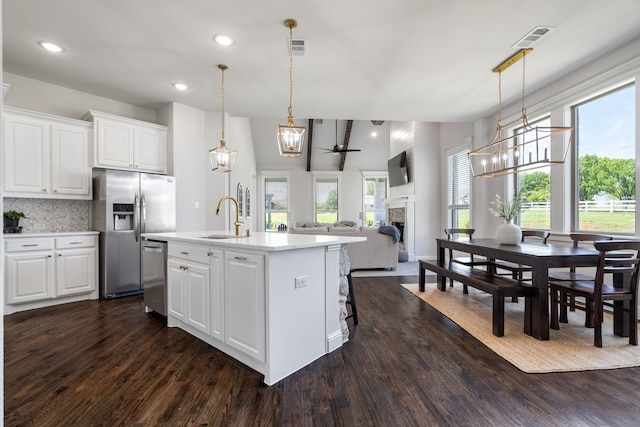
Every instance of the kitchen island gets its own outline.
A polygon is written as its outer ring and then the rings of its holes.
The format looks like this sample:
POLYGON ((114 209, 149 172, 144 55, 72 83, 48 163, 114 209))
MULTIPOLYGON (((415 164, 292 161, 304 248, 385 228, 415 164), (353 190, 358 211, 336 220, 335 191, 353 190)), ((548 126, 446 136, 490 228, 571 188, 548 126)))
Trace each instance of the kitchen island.
POLYGON ((168 241, 167 284, 167 326, 180 328, 263 374, 265 384, 272 385, 322 356, 339 348, 346 339, 343 316, 345 295, 344 288, 349 267, 344 244, 367 240, 363 237, 294 234, 275 232, 261 232, 246 236, 236 236, 225 231, 202 231, 198 232, 159 233, 142 234, 145 239, 168 241))

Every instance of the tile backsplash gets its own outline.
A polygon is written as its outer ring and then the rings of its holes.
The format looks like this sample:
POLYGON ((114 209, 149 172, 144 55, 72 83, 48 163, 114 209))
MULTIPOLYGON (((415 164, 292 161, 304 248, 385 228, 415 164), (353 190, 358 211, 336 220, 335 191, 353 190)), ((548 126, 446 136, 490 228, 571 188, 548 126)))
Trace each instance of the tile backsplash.
POLYGON ((20 224, 23 228, 23 233, 46 232, 64 232, 89 231, 89 201, 81 200, 61 200, 39 199, 15 198, 4 198, 4 211, 14 210, 24 213, 27 218, 20 220, 20 224))

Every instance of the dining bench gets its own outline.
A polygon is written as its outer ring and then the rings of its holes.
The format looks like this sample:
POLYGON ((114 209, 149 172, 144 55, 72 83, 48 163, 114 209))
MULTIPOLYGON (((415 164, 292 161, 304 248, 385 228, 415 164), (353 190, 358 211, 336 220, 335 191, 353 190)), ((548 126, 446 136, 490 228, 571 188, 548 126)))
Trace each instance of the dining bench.
MULTIPOLYGON (((525 333, 530 333, 532 306, 531 298, 537 294, 537 288, 531 286, 510 278, 493 274, 489 272, 462 265, 447 262, 419 260, 419 288, 422 293, 425 289, 425 271, 429 270, 439 275, 467 285, 493 295, 492 316, 492 331, 494 335, 499 337, 504 336, 504 303, 505 297, 525 297, 525 311, 524 315, 525 333)), ((446 287, 439 289, 446 291, 446 287)))

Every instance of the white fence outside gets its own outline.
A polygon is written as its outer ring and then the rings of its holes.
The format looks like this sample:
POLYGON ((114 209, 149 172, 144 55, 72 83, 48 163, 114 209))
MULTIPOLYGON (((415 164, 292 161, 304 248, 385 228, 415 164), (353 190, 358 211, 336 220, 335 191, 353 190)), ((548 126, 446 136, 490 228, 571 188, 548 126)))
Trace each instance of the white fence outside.
MULTIPOLYGON (((635 212, 636 206, 636 200, 605 200, 601 201, 583 201, 579 202, 579 212, 608 212, 612 213, 617 212, 635 212)), ((550 211, 550 202, 530 202, 532 203, 525 202, 522 206, 523 211, 529 210, 536 211, 550 211)))

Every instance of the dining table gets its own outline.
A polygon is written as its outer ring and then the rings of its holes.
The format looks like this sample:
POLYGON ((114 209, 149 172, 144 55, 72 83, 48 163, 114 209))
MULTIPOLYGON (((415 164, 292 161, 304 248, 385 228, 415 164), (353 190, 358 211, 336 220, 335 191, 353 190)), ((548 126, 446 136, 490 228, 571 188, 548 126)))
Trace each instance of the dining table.
MULTIPOLYGON (((515 245, 501 244, 497 239, 489 238, 451 238, 437 238, 437 257, 439 262, 445 263, 445 251, 449 249, 487 258, 488 261, 495 260, 502 260, 524 265, 531 266, 531 286, 538 288, 538 292, 532 298, 530 322, 525 329, 532 336, 540 340, 549 340, 549 295, 548 291, 549 269, 554 268, 587 267, 596 267, 598 259, 598 252, 594 249, 569 246, 558 244, 535 242, 522 242, 515 245)), ((438 288, 442 291, 446 291, 446 277, 438 275, 438 288)), ((615 333, 622 335, 623 331, 619 330, 615 333)))

